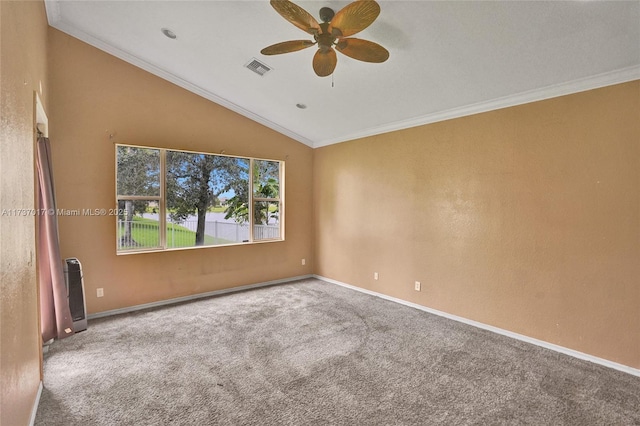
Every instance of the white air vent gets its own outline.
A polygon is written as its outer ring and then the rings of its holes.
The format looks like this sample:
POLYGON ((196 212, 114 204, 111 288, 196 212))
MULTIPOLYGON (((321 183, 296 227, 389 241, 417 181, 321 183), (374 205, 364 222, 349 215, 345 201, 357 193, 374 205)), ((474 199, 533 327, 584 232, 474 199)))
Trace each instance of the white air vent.
POLYGON ((272 68, 254 58, 253 58, 244 66, 259 75, 263 76, 267 73, 272 70, 272 68))

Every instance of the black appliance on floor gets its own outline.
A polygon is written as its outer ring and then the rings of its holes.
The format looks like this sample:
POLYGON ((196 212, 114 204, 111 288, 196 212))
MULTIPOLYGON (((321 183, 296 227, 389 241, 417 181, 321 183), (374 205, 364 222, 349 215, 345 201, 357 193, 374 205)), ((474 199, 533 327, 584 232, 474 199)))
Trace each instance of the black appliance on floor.
POLYGON ((65 278, 67 289, 68 299, 74 330, 76 333, 87 329, 86 306, 84 294, 84 286, 82 268, 80 261, 76 258, 66 258, 64 266, 65 278))

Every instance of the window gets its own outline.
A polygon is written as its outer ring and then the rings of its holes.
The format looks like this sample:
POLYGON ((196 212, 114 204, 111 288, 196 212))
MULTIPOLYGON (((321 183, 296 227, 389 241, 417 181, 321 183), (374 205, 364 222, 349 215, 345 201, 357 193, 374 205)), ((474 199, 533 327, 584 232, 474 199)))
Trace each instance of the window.
POLYGON ((253 179, 253 218, 254 240, 262 240, 279 238, 280 220, 280 178, 280 163, 276 161, 258 160, 254 160, 252 169, 253 179))
POLYGON ((116 145, 116 195, 118 208, 117 231, 117 253, 159 250, 283 240, 283 210, 282 187, 284 162, 278 161, 124 145, 116 145))

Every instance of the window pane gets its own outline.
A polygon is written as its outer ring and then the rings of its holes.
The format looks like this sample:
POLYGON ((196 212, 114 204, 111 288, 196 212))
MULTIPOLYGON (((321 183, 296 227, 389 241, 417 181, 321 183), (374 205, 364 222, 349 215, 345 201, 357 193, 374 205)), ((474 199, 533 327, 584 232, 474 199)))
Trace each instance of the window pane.
MULTIPOLYGON (((204 240, 202 246, 234 244, 248 242, 249 227, 247 223, 237 223, 233 221, 223 220, 214 212, 207 213, 204 223, 204 240)), ((175 222, 168 219, 166 231, 167 248, 191 247, 195 246, 198 222, 197 218, 175 222)))
POLYGON ((119 251, 134 250, 141 250, 160 247, 160 230, 158 218, 158 200, 120 200, 118 203, 118 212, 122 213, 118 215, 117 224, 117 242, 119 251))
POLYGON ((254 197, 259 198, 279 198, 280 163, 278 161, 256 160, 254 162, 254 180, 253 185, 254 197))
POLYGON ((248 241, 248 227, 242 213, 247 204, 249 159, 173 151, 167 151, 166 161, 167 165, 166 191, 167 209, 167 218, 166 239, 168 248, 230 244, 248 241))
POLYGON ((227 184, 218 191, 219 195, 217 197, 223 212, 225 220, 243 224, 248 223, 249 183, 249 159, 229 157, 219 157, 219 167, 220 179, 227 184))
POLYGON ((234 244, 250 242, 250 233, 254 240, 282 240, 281 223, 282 201, 280 191, 280 179, 282 162, 275 160, 261 160, 220 155, 151 148, 116 145, 116 182, 118 207, 121 212, 117 219, 117 239, 119 252, 234 244), (167 224, 161 229, 160 223, 167 224))
POLYGON ((280 239, 280 202, 273 202, 259 201, 254 203, 254 240, 276 239, 280 239))
POLYGON ((160 194, 160 151, 156 149, 141 148, 125 146, 117 146, 117 191, 118 195, 127 196, 153 196, 158 197, 160 194))

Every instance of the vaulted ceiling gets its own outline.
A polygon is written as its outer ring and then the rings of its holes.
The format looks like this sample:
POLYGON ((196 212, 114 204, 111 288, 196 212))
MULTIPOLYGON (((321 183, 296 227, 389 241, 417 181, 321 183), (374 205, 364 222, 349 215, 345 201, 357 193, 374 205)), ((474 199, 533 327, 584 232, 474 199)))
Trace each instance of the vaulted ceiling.
MULTIPOLYGON (((361 137, 632 80, 640 79, 640 1, 601 2, 597 1, 378 1, 382 9, 377 21, 356 36, 373 41, 389 49, 390 59, 382 64, 360 62, 340 54, 334 76, 320 78, 312 70, 313 48, 277 56, 261 56, 260 49, 280 41, 313 38, 282 18, 266 0, 202 1, 74 1, 46 0, 49 23, 56 28, 310 146, 317 147, 361 137), (255 58, 273 69, 261 77, 244 66, 255 58), (177 37, 171 40, 160 31, 169 28, 177 37)), ((329 0, 295 2, 317 18, 320 7, 328 6, 337 11, 350 2, 329 0)))

